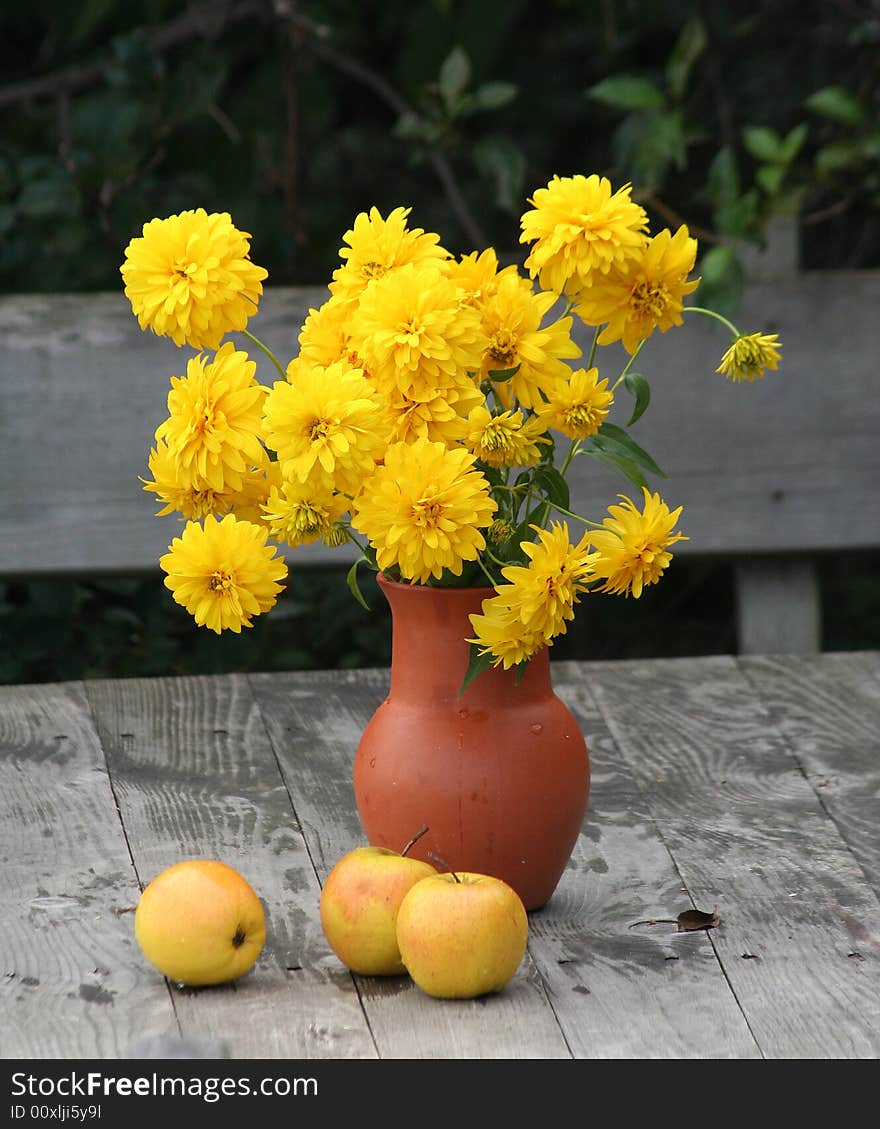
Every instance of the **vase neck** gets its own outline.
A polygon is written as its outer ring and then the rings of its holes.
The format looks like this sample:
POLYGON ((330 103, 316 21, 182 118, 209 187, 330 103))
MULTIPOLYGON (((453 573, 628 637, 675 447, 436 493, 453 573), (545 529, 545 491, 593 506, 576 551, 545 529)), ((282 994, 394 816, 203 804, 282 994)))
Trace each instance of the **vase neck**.
POLYGON ((457 701, 463 709, 473 700, 502 703, 515 693, 518 701, 531 695, 540 696, 550 691, 549 655, 546 646, 533 657, 518 683, 515 670, 494 667, 482 672, 459 698, 459 692, 468 667, 470 648, 467 640, 474 632, 468 615, 481 613, 483 601, 496 594, 492 588, 441 588, 388 582, 380 573, 379 584, 390 606, 392 618, 391 694, 399 698, 430 698, 457 701))

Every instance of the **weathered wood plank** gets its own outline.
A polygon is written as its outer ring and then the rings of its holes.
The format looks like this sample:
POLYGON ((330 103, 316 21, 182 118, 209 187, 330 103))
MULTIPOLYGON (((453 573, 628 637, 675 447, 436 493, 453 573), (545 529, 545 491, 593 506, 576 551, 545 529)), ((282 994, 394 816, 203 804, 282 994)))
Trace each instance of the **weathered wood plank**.
MULTIPOLYGON (((680 554, 779 553, 877 547, 880 523, 878 411, 874 388, 874 313, 880 300, 880 271, 830 272, 754 281, 736 318, 746 331, 778 332, 784 344, 782 367, 754 384, 733 385, 714 372, 729 339, 721 328, 689 314, 686 327, 653 337, 638 360, 653 389, 651 409, 634 427, 633 436, 653 455, 668 476, 659 485, 670 504, 684 506, 682 527, 691 539, 675 547, 680 554), (831 368, 847 374, 844 384, 826 378, 831 368)), ((0 481, 0 519, 6 535, 0 545, 0 574, 152 570, 178 528, 176 517, 154 518, 156 506, 140 487, 153 434, 165 414, 170 375, 183 373, 190 351, 139 329, 122 292, 91 295, 12 295, 0 297, 0 333, 6 346, 0 361, 0 445, 16 476, 0 481), (43 456, 46 435, 65 435, 65 475, 43 456)), ((251 328, 274 348, 283 363, 297 352, 297 333, 307 310, 327 297, 325 285, 310 288, 268 288, 251 328)), ((619 491, 631 492, 631 485, 590 458, 582 458, 571 467, 574 506, 589 516, 600 516, 619 491)), ((326 559, 343 563, 354 554, 351 548, 333 551, 309 546, 294 555, 302 565, 326 559)), ((260 379, 271 385, 277 374, 260 356, 260 379)), ((610 376, 625 357, 606 353, 610 376)), ((625 424, 628 411, 625 402, 614 418, 625 424)), ((584 347, 590 331, 579 326, 578 337, 584 347)))
MULTIPOLYGON (((365 840, 357 819, 351 783, 353 758, 360 732, 387 691, 387 671, 352 671, 250 676, 321 880, 340 856, 365 840)), ((568 1058, 570 1053, 531 960, 526 958, 509 984, 497 996, 471 1001, 436 1001, 425 995, 406 977, 382 978, 354 977, 381 1057, 391 1058, 568 1058)))
POLYGON ((811 654, 821 650, 821 595, 816 562, 808 557, 794 558, 771 555, 748 557, 738 560, 735 567, 735 582, 737 621, 737 654, 811 654))
MULTIPOLYGON (((633 820, 631 812, 643 806, 627 766, 621 761, 593 704, 578 683, 575 666, 559 664, 560 691, 575 708, 594 751, 594 799, 585 824, 585 832, 557 892, 547 907, 530 916, 530 958, 502 995, 487 1001, 463 1003, 428 1001, 408 983, 357 979, 382 1056, 546 1057, 563 1052, 537 990, 536 973, 540 975, 571 1053, 578 1057, 675 1057, 707 1055, 747 1057, 757 1051, 706 937, 691 937, 673 947, 632 933, 627 927, 648 894, 662 906, 672 905, 680 883, 658 833, 633 820), (692 994, 711 1003, 713 1024, 695 1022, 683 1029, 677 1012, 692 994)), ((387 671, 346 672, 251 676, 322 878, 340 855, 364 839, 355 812, 350 774, 354 753, 363 726, 388 689, 387 671)))
MULTIPOLYGON (((880 660, 875 652, 825 653, 818 662, 798 657, 754 656, 740 660, 740 666, 751 680, 776 726, 786 738, 793 753, 839 831, 861 865, 876 894, 880 897, 880 660)), ((867 941, 880 955, 880 933, 867 941)))
MULTIPOLYGON (((140 679, 89 683, 88 687, 135 865, 142 886, 168 865, 188 857, 215 857, 236 868, 248 879, 264 903, 268 942, 250 973, 232 985, 201 989, 170 989, 182 1035, 224 1041, 233 1058, 320 1058, 375 1057, 376 1051, 350 977, 339 971, 322 936, 318 915, 318 881, 248 682, 241 675, 226 678, 140 679)), ((155 1034, 142 1025, 141 1036, 155 1034)), ((157 988, 165 982, 154 972, 157 988)))
POLYGON ((857 959, 849 921, 854 918, 871 936, 880 936, 880 905, 864 874, 799 767, 789 741, 733 659, 721 658, 590 665, 586 676, 612 732, 633 770, 686 886, 700 909, 717 907, 723 923, 711 933, 711 940, 764 1057, 871 1058, 880 1054, 880 966, 876 959, 857 959))
POLYGON ((153 977, 145 970, 132 935, 131 916, 117 913, 137 901, 138 885, 115 804, 104 758, 82 684, 0 687, 0 1049, 0 1058, 118 1058, 146 1025, 161 1034, 176 1035, 178 1028, 166 991, 156 991, 153 977))
POLYGON ((574 1055, 589 1058, 755 1058, 760 1054, 705 932, 680 934, 632 929, 633 922, 646 916, 672 918, 692 904, 664 841, 663 828, 654 822, 647 802, 596 705, 579 664, 565 662, 553 664, 555 688, 579 719, 591 753, 591 796, 582 834, 556 894, 542 911, 531 916, 532 952, 574 1055), (693 999, 702 1001, 699 1010, 690 1006, 693 999))

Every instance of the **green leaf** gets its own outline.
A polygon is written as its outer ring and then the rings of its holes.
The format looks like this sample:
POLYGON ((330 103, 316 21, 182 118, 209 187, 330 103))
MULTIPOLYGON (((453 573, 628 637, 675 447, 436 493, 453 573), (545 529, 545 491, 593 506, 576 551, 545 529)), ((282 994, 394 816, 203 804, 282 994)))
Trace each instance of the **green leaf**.
POLYGON ((620 455, 613 454, 606 450, 595 447, 584 447, 583 453, 604 462, 620 472, 631 482, 640 488, 648 488, 648 482, 637 466, 631 461, 620 455))
POLYGON ((632 114, 626 117, 615 132, 613 142, 615 158, 624 170, 626 178, 646 188, 654 188, 662 184, 671 163, 681 170, 686 162, 686 147, 682 113, 678 110, 663 112, 651 110, 642 113, 632 114))
POLYGON ((365 563, 369 565, 371 563, 366 555, 362 555, 357 558, 349 570, 346 579, 348 587, 352 594, 365 610, 369 611, 370 609, 360 589, 357 579, 357 570, 360 565, 365 563))
POLYGON ((820 179, 824 179, 836 172, 843 171, 857 166, 861 160, 861 149, 857 142, 847 140, 833 143, 822 147, 816 154, 815 161, 816 172, 820 179))
POLYGON ((666 477, 664 473, 654 460, 651 455, 636 443, 623 428, 605 421, 592 438, 593 443, 607 450, 616 451, 661 477, 666 477))
POLYGON ((741 262, 732 247, 727 245, 721 245, 710 248, 700 259, 699 266, 701 277, 700 293, 701 297, 700 305, 707 305, 723 315, 732 316, 738 307, 745 284, 745 273, 741 262))
POLYGON ((792 128, 783 140, 781 149, 782 153, 782 159, 789 165, 794 158, 801 149, 807 138, 809 131, 809 125, 805 122, 803 122, 792 128))
POLYGON ((492 664, 492 655, 481 653, 479 645, 471 643, 470 645, 468 665, 459 692, 460 697, 470 684, 484 671, 490 668, 492 664))
POLYGON ((483 84, 474 91, 472 99, 472 107, 477 110, 492 110, 500 108, 508 104, 518 96, 518 87, 513 83, 498 81, 483 84))
POLYGON ((493 135, 481 139, 473 145, 472 154, 476 167, 487 180, 494 182, 495 192, 495 202, 500 209, 509 213, 518 215, 522 206, 526 161, 522 150, 506 136, 493 135))
POLYGON ((629 110, 662 109, 665 105, 664 94, 649 80, 639 75, 617 75, 604 79, 588 88, 587 93, 596 100, 618 109, 629 110))
POLYGON ((743 138, 746 148, 753 156, 762 161, 775 162, 782 159, 781 154, 782 144, 781 140, 776 132, 766 127, 746 127, 743 131, 743 138))
POLYGON ((767 164, 757 169, 755 176, 756 181, 767 194, 772 196, 778 193, 786 174, 786 166, 779 164, 767 164))
POLYGON ((565 510, 570 510, 570 494, 568 482, 556 467, 547 465, 538 465, 533 472, 533 480, 544 492, 549 501, 554 505, 558 506, 565 510))
POLYGON ((864 119, 864 111, 860 103, 846 88, 835 85, 822 88, 807 98, 804 104, 808 109, 842 123, 852 125, 859 125, 864 119))
POLYGON ((445 104, 450 109, 463 93, 470 79, 471 69, 469 58, 461 46, 456 45, 442 63, 439 74, 439 88, 445 104))
POLYGON ((706 28, 702 20, 697 16, 686 22, 673 48, 666 65, 666 79, 669 90, 673 98, 678 101, 683 97, 693 65, 705 49, 707 42, 706 28))
POLYGON ((519 370, 521 366, 518 363, 515 367, 504 369, 488 370, 488 374, 492 381, 497 383, 504 382, 512 378, 519 370))
POLYGON ((630 426, 638 420, 648 407, 650 400, 650 387, 645 377, 638 373, 630 371, 624 376, 624 384, 635 400, 633 411, 627 425, 630 426))

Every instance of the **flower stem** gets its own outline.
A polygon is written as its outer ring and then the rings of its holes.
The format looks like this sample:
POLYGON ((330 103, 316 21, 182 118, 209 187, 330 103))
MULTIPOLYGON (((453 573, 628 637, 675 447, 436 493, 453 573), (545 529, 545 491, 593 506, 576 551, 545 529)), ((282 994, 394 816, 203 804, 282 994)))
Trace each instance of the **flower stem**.
POLYGON ((647 337, 638 343, 638 345, 622 371, 620 375, 611 389, 612 393, 617 388, 624 379, 647 341, 647 337))
POLYGON ((285 371, 272 351, 258 338, 253 333, 246 329, 240 331, 269 358, 283 379, 287 379, 285 371))
POLYGON ((707 308, 696 306, 683 306, 682 311, 686 313, 693 312, 715 319, 728 328, 735 338, 741 337, 741 332, 728 319, 715 311, 707 308))
POLYGON ((601 326, 596 326, 595 328, 587 365, 587 369, 593 368, 593 363, 595 356, 601 326))

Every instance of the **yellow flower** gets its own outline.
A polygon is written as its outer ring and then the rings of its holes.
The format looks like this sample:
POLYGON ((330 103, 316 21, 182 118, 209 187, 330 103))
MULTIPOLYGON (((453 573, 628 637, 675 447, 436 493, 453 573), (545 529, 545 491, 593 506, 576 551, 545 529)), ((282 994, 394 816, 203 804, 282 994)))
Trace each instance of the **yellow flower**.
POLYGON ((687 537, 679 532, 672 532, 682 510, 681 505, 672 513, 658 495, 643 488, 645 508, 640 512, 631 500, 621 495, 622 504, 609 506, 609 516, 603 520, 603 529, 591 532, 591 540, 596 553, 591 564, 594 578, 606 580, 599 591, 640 597, 644 587, 658 581, 671 560, 670 545, 687 537))
POLYGON ((546 428, 539 419, 531 418, 524 423, 522 411, 506 411, 494 416, 485 405, 474 407, 467 419, 468 428, 464 444, 483 462, 491 466, 502 468, 535 466, 540 459, 541 452, 538 444, 551 442, 546 435, 546 428))
POLYGON ((216 491, 189 473, 182 473, 174 454, 164 441, 151 450, 147 464, 153 476, 152 480, 141 479, 145 491, 154 493, 164 506, 155 513, 158 517, 177 511, 183 518, 199 520, 209 514, 222 515, 235 508, 239 518, 251 510, 256 499, 264 499, 266 494, 266 472, 261 468, 250 468, 243 473, 241 489, 234 489, 227 485, 216 491))
POLYGON ((356 493, 363 477, 372 472, 375 462, 381 455, 388 433, 385 410, 373 387, 359 368, 351 368, 342 360, 325 367, 306 364, 296 370, 294 382, 276 381, 266 398, 264 413, 264 439, 283 462, 285 476, 303 482, 316 476, 323 478, 325 486, 350 494, 356 493))
POLYGON ((178 475, 182 482, 199 490, 209 489, 219 493, 229 489, 241 491, 244 477, 253 467, 265 467, 268 456, 260 441, 261 413, 266 390, 255 378, 256 365, 245 352, 237 351, 231 341, 222 345, 210 363, 202 353, 188 361, 186 377, 173 376, 167 402, 169 417, 156 429, 155 439, 165 441, 176 462, 178 475))
POLYGON ((474 468, 475 457, 462 448, 448 449, 441 443, 418 438, 412 443, 397 443, 388 447, 383 461, 353 503, 352 526, 365 535, 376 551, 378 567, 384 571, 398 567, 402 578, 424 584, 432 576, 439 579, 446 569, 458 577, 465 561, 475 561, 486 543, 481 530, 490 524, 498 506, 489 494, 489 485, 483 474, 474 468))
POLYGON ((124 289, 142 330, 150 329, 157 334, 170 337, 179 346, 185 343, 197 349, 216 348, 226 333, 243 330, 256 309, 268 271, 250 262, 250 234, 235 228, 228 213, 209 213, 200 208, 162 219, 153 219, 142 227, 142 236, 129 241, 120 271, 125 285, 124 289))
POLYGON ((160 566, 166 574, 164 585, 172 591, 174 600, 192 614, 198 626, 205 626, 219 634, 226 628, 240 634, 242 627, 252 627, 252 617, 267 611, 275 604, 278 594, 284 587, 277 582, 287 576, 287 565, 283 559, 275 557, 275 548, 267 543, 267 530, 250 522, 238 520, 231 514, 219 521, 209 514, 202 524, 188 522, 181 537, 174 538, 167 553, 160 558, 160 566))
POLYGON ((497 291, 499 281, 511 274, 519 277, 517 264, 512 264, 500 270, 496 252, 490 247, 481 252, 474 252, 461 256, 458 260, 450 259, 443 264, 444 273, 464 292, 463 299, 468 304, 481 305, 492 297, 497 291))
POLYGON ((449 257, 449 253, 439 245, 439 235, 425 231, 420 228, 408 229, 407 222, 411 209, 400 207, 394 209, 385 220, 376 208, 372 207, 368 213, 360 213, 355 219, 353 226, 342 238, 346 246, 340 249, 339 256, 346 262, 334 271, 329 288, 334 297, 357 298, 372 280, 383 277, 387 273, 409 263, 428 262, 438 264, 449 257))
POLYGON ((395 389, 411 400, 427 401, 445 390, 473 383, 470 373, 479 373, 486 342, 477 310, 461 301, 462 292, 438 267, 428 264, 409 264, 376 280, 362 295, 353 319, 352 339, 359 353, 364 357, 371 378, 382 391, 395 389))
POLYGON ((447 446, 454 446, 464 439, 467 429, 466 417, 471 407, 484 402, 484 397, 477 386, 469 383, 458 388, 448 389, 426 401, 412 400, 395 389, 388 393, 387 414, 391 424, 391 442, 404 441, 408 442, 420 437, 442 442, 447 446))
POLYGON ((479 303, 482 329, 489 341, 482 362, 482 376, 490 380, 492 371, 517 369, 513 376, 497 383, 496 390, 504 405, 512 408, 514 398, 525 408, 532 408, 541 402, 541 390, 570 371, 563 358, 580 357, 581 350, 571 337, 572 317, 560 317, 545 328, 541 324, 544 316, 557 300, 557 296, 549 292, 534 293, 531 283, 517 274, 498 275, 495 292, 479 303))
POLYGON ((547 644, 542 631, 530 630, 523 625, 516 608, 509 605, 498 595, 482 602, 482 614, 471 614, 469 618, 476 634, 466 641, 479 645, 480 653, 492 655, 492 666, 502 665, 504 669, 526 662, 547 644))
POLYGON ((548 401, 536 410, 546 427, 557 430, 570 439, 584 439, 596 433, 607 416, 614 398, 612 392, 607 389, 608 379, 598 380, 598 368, 594 367, 588 370, 581 368, 570 373, 568 379, 558 381, 547 390, 548 401))
POLYGON ((348 500, 343 496, 321 487, 287 480, 279 487, 274 487, 270 490, 268 500, 262 507, 269 530, 269 535, 294 547, 327 538, 349 505, 348 500))
POLYGON ((579 174, 571 177, 554 176, 546 187, 537 190, 529 201, 534 207, 522 215, 520 242, 533 244, 525 264, 532 278, 538 277, 542 288, 557 293, 573 294, 591 285, 595 274, 603 275, 613 266, 623 266, 644 244, 648 221, 645 210, 630 200, 631 186, 627 184, 613 193, 609 180, 594 174, 588 177, 579 174))
POLYGON ((633 355, 641 341, 649 337, 656 328, 665 333, 671 326, 682 324, 682 299, 698 287, 699 279, 688 281, 687 276, 694 266, 697 250, 697 241, 689 236, 687 227, 682 226, 673 235, 666 229, 647 242, 642 253, 629 261, 620 270, 613 270, 586 290, 579 297, 574 310, 586 324, 593 326, 606 325, 598 337, 598 344, 603 345, 620 340, 627 351, 633 355))
POLYGON ((549 531, 532 526, 538 535, 538 542, 521 542, 521 548, 530 559, 526 566, 509 566, 501 571, 507 583, 496 586, 497 595, 483 602, 481 614, 473 614, 469 617, 476 636, 467 641, 478 644, 483 654, 493 655, 493 665, 501 664, 506 668, 530 657, 544 645, 551 645, 554 638, 567 630, 567 621, 574 618, 574 606, 582 592, 586 591, 591 577, 592 559, 589 534, 585 534, 577 545, 572 545, 566 523, 553 522, 549 531))
POLYGON ((725 353, 716 372, 722 373, 735 383, 744 381, 752 382, 757 378, 763 378, 766 369, 775 370, 779 362, 781 346, 778 342, 778 334, 766 335, 756 333, 737 337, 725 353))
POLYGON ((304 364, 318 364, 326 367, 338 360, 345 360, 350 367, 363 368, 363 362, 351 342, 350 322, 357 303, 351 300, 331 297, 319 307, 310 309, 298 335, 299 355, 288 365, 288 379, 291 379, 291 367, 300 367, 304 364))

